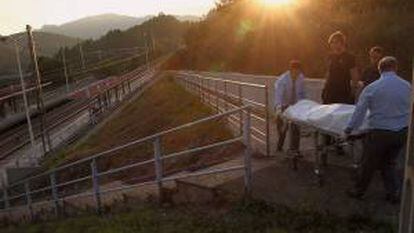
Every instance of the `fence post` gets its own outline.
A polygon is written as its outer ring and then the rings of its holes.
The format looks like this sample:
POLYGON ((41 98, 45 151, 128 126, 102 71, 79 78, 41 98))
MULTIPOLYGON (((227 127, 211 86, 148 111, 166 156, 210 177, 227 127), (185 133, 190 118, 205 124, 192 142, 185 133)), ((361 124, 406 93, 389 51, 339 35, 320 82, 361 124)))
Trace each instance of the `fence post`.
POLYGON ((245 172, 244 176, 245 188, 245 193, 246 197, 250 197, 252 192, 252 174, 251 153, 251 112, 250 108, 247 108, 244 115, 245 116, 243 130, 243 143, 245 147, 244 154, 244 162, 245 172))
POLYGON ((200 82, 201 84, 201 79, 198 79, 198 83, 196 80, 198 87, 199 96, 201 99, 202 102, 202 96, 201 98, 202 93, 201 88, 200 82))
POLYGON ((96 208, 97 214, 101 214, 102 213, 101 202, 100 190, 99 181, 99 175, 97 166, 96 161, 96 159, 93 159, 91 163, 92 182, 93 186, 94 197, 96 208))
POLYGON ((224 102, 224 110, 226 111, 228 110, 227 95, 227 82, 228 81, 224 80, 224 94, 223 98, 224 102))
POLYGON ((204 80, 202 79, 200 79, 200 83, 201 87, 200 85, 201 95, 201 102, 206 102, 204 87, 204 80))
POLYGON ((218 114, 220 112, 219 105, 219 98, 220 94, 218 90, 218 80, 215 80, 215 87, 216 103, 216 110, 218 114))
POLYGON ((160 204, 163 200, 163 195, 162 178, 163 174, 162 176, 162 158, 161 139, 162 138, 158 137, 154 140, 153 144, 154 148, 154 156, 155 168, 156 180, 159 198, 159 202, 160 204))
POLYGON ((267 83, 265 86, 265 110, 266 128, 266 155, 269 156, 270 156, 270 121, 269 104, 269 89, 267 83))
POLYGON ((30 193, 30 187, 28 181, 24 183, 25 193, 26 200, 26 204, 29 210, 31 220, 34 220, 34 215, 32 205, 32 199, 30 193))
POLYGON ((6 186, 4 186, 3 191, 3 197, 4 205, 4 209, 8 209, 10 206, 9 200, 8 197, 8 191, 6 186))
MULTIPOLYGON (((242 94, 242 87, 239 83, 238 85, 238 97, 239 107, 242 107, 243 103, 242 94)), ((243 113, 244 112, 240 111, 239 118, 239 125, 240 135, 243 131, 243 124, 242 120, 243 122, 242 116, 243 118, 243 113)))
POLYGON ((56 185, 56 175, 54 170, 50 175, 50 181, 51 185, 52 197, 54 201, 55 211, 55 215, 58 217, 60 213, 59 199, 58 192, 56 185))
POLYGON ((207 78, 205 81, 205 89, 204 87, 205 91, 205 101, 207 104, 208 105, 212 104, 209 102, 211 102, 210 100, 209 85, 209 81, 207 78))

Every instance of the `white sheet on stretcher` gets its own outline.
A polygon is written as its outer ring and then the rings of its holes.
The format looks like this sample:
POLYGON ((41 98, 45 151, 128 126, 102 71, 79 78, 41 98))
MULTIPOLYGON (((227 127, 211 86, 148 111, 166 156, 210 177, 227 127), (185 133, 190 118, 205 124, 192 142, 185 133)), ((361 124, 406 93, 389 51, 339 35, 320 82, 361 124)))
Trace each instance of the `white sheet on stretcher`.
MULTIPOLYGON (((293 121, 302 122, 317 128, 339 136, 343 136, 344 129, 345 129, 355 109, 355 105, 341 104, 337 104, 323 105, 313 101, 309 100, 302 100, 294 105, 287 108, 283 114, 288 119, 293 121)), ((362 126, 352 134, 358 135, 366 131, 368 127, 368 121, 366 117, 362 126)))

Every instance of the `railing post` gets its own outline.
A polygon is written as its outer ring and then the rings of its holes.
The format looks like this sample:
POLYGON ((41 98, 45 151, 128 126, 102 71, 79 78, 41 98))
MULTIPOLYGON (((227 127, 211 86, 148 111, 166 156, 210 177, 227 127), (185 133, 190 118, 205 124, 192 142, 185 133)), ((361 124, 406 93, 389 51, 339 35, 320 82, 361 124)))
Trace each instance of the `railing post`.
POLYGON ((161 143, 161 139, 162 138, 158 137, 154 140, 153 144, 154 148, 154 155, 155 169, 156 181, 158 192, 159 202, 160 204, 163 200, 163 196, 162 177, 163 179, 162 170, 162 154, 161 143))
POLYGON ((210 80, 206 79, 205 91, 206 95, 206 101, 207 105, 208 105, 212 104, 210 102, 210 95, 208 87, 208 85, 210 82, 210 80))
POLYGON ((32 205, 32 199, 30 193, 30 187, 28 182, 25 182, 24 185, 25 191, 26 203, 27 207, 29 210, 29 212, 31 220, 34 220, 34 215, 32 205))
POLYGON ((99 175, 97 166, 96 161, 94 158, 91 163, 92 182, 93 186, 94 197, 96 208, 97 214, 101 214, 102 213, 101 202, 100 190, 99 181, 99 175))
POLYGON ((10 206, 8 195, 8 191, 6 186, 4 186, 3 189, 3 195, 4 209, 8 209, 10 206))
POLYGON ((265 110, 266 128, 266 155, 269 156, 270 156, 270 121, 269 96, 269 89, 267 83, 265 86, 265 110))
POLYGON ((205 102, 205 97, 204 84, 204 80, 202 79, 200 79, 200 83, 201 97, 201 102, 205 102))
POLYGON ((247 108, 244 115, 245 117, 244 121, 243 134, 243 143, 245 148, 244 153, 244 164, 245 172, 244 176, 245 188, 245 193, 246 197, 250 197, 252 192, 252 175, 251 148, 251 117, 250 108, 247 108))
POLYGON ((198 83, 196 80, 198 86, 199 96, 201 99, 202 102, 202 96, 201 83, 201 79, 198 79, 198 83))
POLYGON ((54 171, 50 174, 50 181, 51 187, 52 197, 54 201, 55 216, 58 217, 60 213, 59 199, 58 192, 56 185, 56 175, 54 171))
POLYGON ((216 104, 216 110, 218 114, 220 112, 219 105, 219 98, 220 94, 218 90, 218 80, 215 80, 215 88, 216 104))
POLYGON ((227 95, 228 94, 227 91, 227 81, 224 81, 224 94, 223 98, 224 102, 224 111, 227 111, 228 110, 227 95))
MULTIPOLYGON (((243 103, 242 94, 242 87, 239 83, 238 85, 238 97, 239 107, 242 107, 243 103)), ((244 112, 240 111, 239 118, 239 129, 241 134, 243 130, 242 126, 243 128, 243 113, 244 112)))

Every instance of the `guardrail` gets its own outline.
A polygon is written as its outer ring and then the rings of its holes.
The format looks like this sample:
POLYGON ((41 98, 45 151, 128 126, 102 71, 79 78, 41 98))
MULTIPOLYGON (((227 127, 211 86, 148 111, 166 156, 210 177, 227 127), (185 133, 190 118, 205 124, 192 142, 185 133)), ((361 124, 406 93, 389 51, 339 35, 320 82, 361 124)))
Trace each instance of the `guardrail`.
MULTIPOLYGON (((231 107, 239 107, 248 104, 252 106, 252 117, 255 123, 252 127, 252 139, 265 146, 265 153, 268 157, 270 154, 270 122, 268 86, 259 84, 231 80, 216 78, 189 72, 174 72, 174 77, 181 82, 186 89, 199 95, 202 101, 209 105, 218 112, 222 112, 227 110, 231 107), (247 97, 244 92, 246 88, 259 90, 263 95, 264 103, 260 103, 257 101, 247 97)), ((241 116, 236 116, 229 119, 230 123, 241 128, 241 116)))
MULTIPOLYGON (((137 90, 143 87, 149 80, 151 71, 146 70, 145 67, 140 67, 135 70, 124 75, 119 78, 120 81, 111 86, 103 88, 97 93, 90 97, 88 97, 84 103, 76 106, 76 109, 70 108, 61 113, 61 116, 53 116, 57 120, 49 121, 46 130, 49 132, 56 129, 62 125, 71 123, 84 113, 88 111, 91 124, 95 124, 98 122, 98 118, 109 109, 115 107, 122 100, 128 98, 137 90)), ((4 151, 0 155, 0 160, 5 159, 31 143, 25 130, 24 133, 18 137, 26 139, 4 151)), ((44 154, 52 150, 53 146, 50 142, 44 150, 44 154)), ((42 132, 36 132, 35 137, 36 140, 42 137, 42 132)))
POLYGON ((2 204, 2 208, 0 208, 0 218, 2 213, 4 218, 13 215, 13 211, 27 211, 26 214, 33 220, 35 216, 35 207, 49 205, 49 208, 53 208, 55 215, 61 214, 62 202, 82 197, 93 197, 95 208, 97 213, 102 213, 102 195, 120 191, 129 190, 148 185, 155 185, 160 198, 162 197, 163 184, 168 181, 173 181, 179 179, 229 172, 239 170, 244 170, 244 189, 246 195, 250 195, 252 188, 251 180, 252 176, 251 153, 251 106, 245 106, 236 109, 202 119, 140 139, 132 141, 128 143, 94 155, 55 168, 43 173, 15 183, 8 186, 2 190, 4 196, 0 200, 2 204), (167 154, 163 154, 162 139, 168 135, 207 122, 216 121, 237 114, 243 114, 244 120, 242 133, 232 138, 206 145, 167 154), (191 154, 230 145, 238 142, 242 142, 244 146, 244 156, 243 165, 212 169, 190 173, 175 173, 171 175, 163 175, 163 164, 166 160, 170 160, 180 156, 191 154), (108 167, 105 169, 99 169, 98 163, 106 161, 104 159, 111 155, 116 155, 125 149, 140 145, 144 147, 148 143, 152 143, 153 158, 148 160, 129 163, 120 167, 108 167), (105 189, 101 181, 106 177, 130 171, 139 167, 147 166, 153 164, 153 170, 154 174, 151 180, 129 185, 122 185, 105 189), (70 180, 61 180, 57 178, 69 171, 74 171, 82 167, 87 168, 88 173, 79 177, 69 174, 70 180), (65 195, 64 187, 73 186, 77 190, 65 195))

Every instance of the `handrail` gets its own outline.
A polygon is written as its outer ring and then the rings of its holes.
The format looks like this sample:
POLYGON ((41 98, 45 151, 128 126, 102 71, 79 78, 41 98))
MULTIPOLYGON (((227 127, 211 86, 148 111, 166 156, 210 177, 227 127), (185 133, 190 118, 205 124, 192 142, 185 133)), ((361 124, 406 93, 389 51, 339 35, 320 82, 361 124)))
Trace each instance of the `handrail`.
POLYGON ((264 122, 265 126, 263 132, 260 132, 260 136, 265 137, 265 142, 257 137, 252 138, 265 146, 265 151, 267 156, 270 156, 271 151, 270 144, 270 111, 269 89, 268 85, 244 82, 232 80, 211 77, 205 74, 199 74, 194 72, 182 71, 172 71, 176 79, 193 86, 195 88, 190 88, 189 90, 200 96, 201 100, 215 108, 219 113, 222 108, 218 105, 220 101, 225 103, 224 109, 227 109, 229 105, 237 107, 237 105, 241 106, 247 104, 254 106, 257 109, 264 109, 264 119, 253 113, 251 115, 255 118, 264 122), (262 101, 247 98, 243 87, 248 88, 246 87, 258 88, 263 91, 264 103, 259 103, 262 101), (217 101, 214 103, 212 102, 211 97, 213 95, 217 101), (224 85, 219 88, 218 82, 224 85), (233 84, 237 86, 230 86, 226 84, 233 84), (213 81, 213 87, 209 81, 213 81))
POLYGON ((181 126, 177 127, 167 130, 136 140, 130 142, 99 153, 64 165, 62 166, 51 169, 50 170, 35 176, 29 178, 24 180, 19 181, 10 185, 9 184, 9 188, 14 187, 18 185, 23 184, 29 181, 49 174, 55 172, 60 171, 69 167, 89 161, 93 160, 108 154, 136 145, 159 138, 161 136, 168 134, 203 123, 215 119, 221 118, 247 109, 251 106, 245 106, 240 108, 232 110, 216 115, 205 118, 188 123, 181 126))
POLYGON ((251 163, 250 136, 251 138, 250 110, 251 106, 244 106, 239 108, 188 123, 129 143, 97 154, 51 170, 33 177, 18 182, 10 186, 6 187, 3 199, 0 199, 4 204, 4 208, 0 209, 0 213, 11 210, 27 207, 32 216, 33 206, 48 203, 54 203, 56 211, 59 207, 59 201, 65 200, 82 196, 94 196, 97 211, 101 212, 101 195, 106 193, 129 189, 132 187, 136 187, 149 184, 156 184, 160 193, 162 189, 162 182, 191 177, 204 175, 222 173, 245 169, 245 190, 247 195, 250 195, 251 189, 251 163), (247 114, 245 116, 242 135, 234 138, 211 144, 168 154, 162 156, 160 148, 161 137, 172 132, 194 126, 201 123, 218 119, 238 112, 247 114), (185 154, 189 154, 228 145, 241 141, 244 145, 244 164, 242 165, 215 169, 208 169, 205 171, 187 174, 182 174, 167 176, 162 176, 162 161, 185 154), (154 158, 147 160, 100 172, 97 171, 96 159, 106 153, 112 152, 128 146, 146 141, 152 141, 154 148, 154 158), (124 186, 110 189, 100 190, 99 177, 130 169, 134 167, 144 165, 149 163, 155 163, 155 180, 142 182, 136 185, 124 186), (79 178, 61 183, 56 183, 55 175, 58 170, 91 160, 91 175, 84 176, 79 178), (58 188, 72 184, 78 183, 92 179, 93 192, 83 191, 63 197, 59 197, 58 192, 58 188), (44 175, 49 175, 50 184, 35 190, 30 190, 30 181, 44 175), (25 191, 9 198, 8 194, 8 189, 22 183, 24 184, 25 191), (26 199, 25 204, 21 205, 17 205, 10 208, 10 200, 18 199, 23 197, 26 199), (47 191, 51 190, 53 194, 42 195, 40 200, 33 202, 31 195, 47 191))
POLYGON ((220 81, 222 82, 235 84, 240 85, 253 87, 260 88, 266 88, 266 85, 250 83, 246 82, 242 82, 238 81, 230 80, 223 79, 211 77, 209 76, 205 76, 203 75, 186 72, 180 72, 179 74, 185 73, 183 74, 194 76, 198 78, 207 80, 220 81))

